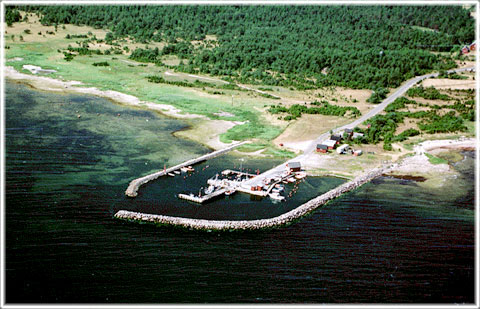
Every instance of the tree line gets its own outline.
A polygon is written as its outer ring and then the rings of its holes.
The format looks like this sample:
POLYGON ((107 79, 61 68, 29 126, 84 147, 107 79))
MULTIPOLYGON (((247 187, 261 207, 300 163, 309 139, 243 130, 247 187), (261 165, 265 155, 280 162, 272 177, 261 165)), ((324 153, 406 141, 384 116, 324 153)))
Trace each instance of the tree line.
POLYGON ((148 62, 161 62, 162 55, 173 54, 185 60, 185 64, 177 69, 193 73, 204 73, 227 77, 239 82, 286 86, 301 89, 309 89, 332 85, 354 88, 395 87, 405 80, 432 70, 446 70, 456 66, 450 57, 431 53, 431 51, 455 52, 463 44, 471 42, 474 38, 474 21, 469 11, 459 6, 401 6, 361 6, 331 5, 327 6, 243 5, 208 6, 204 5, 167 5, 163 6, 127 5, 100 6, 94 5, 68 5, 38 6, 7 6, 7 15, 12 10, 20 9, 39 13, 43 25, 68 24, 85 25, 112 30, 112 39, 129 37, 143 43, 162 41, 168 43, 163 49, 157 51, 144 48, 133 51, 132 58, 148 62), (213 43, 206 39, 206 35, 214 35, 217 40, 213 43), (427 27, 433 31, 423 31, 411 26, 427 27), (203 43, 194 46, 191 42, 195 40, 203 43))

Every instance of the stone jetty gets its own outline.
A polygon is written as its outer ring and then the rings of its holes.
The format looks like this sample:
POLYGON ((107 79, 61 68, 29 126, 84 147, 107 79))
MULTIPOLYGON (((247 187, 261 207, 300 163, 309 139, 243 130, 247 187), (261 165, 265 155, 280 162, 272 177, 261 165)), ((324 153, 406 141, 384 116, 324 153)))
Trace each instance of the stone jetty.
POLYGON ((249 142, 245 141, 230 146, 223 149, 212 152, 194 159, 189 160, 175 166, 138 178, 131 181, 125 192, 126 195, 130 197, 136 197, 138 194, 138 190, 140 186, 145 184, 160 177, 179 169, 183 167, 193 165, 199 162, 207 160, 228 152, 235 148, 249 142))
POLYGON ((154 223, 179 226, 190 229, 201 230, 250 230, 270 228, 287 224, 305 215, 335 198, 362 185, 387 172, 390 168, 384 167, 372 170, 321 195, 290 211, 277 217, 265 219, 251 220, 241 220, 237 221, 229 220, 212 220, 185 218, 134 212, 123 210, 118 211, 115 215, 115 218, 127 220, 140 221, 145 221, 154 223))

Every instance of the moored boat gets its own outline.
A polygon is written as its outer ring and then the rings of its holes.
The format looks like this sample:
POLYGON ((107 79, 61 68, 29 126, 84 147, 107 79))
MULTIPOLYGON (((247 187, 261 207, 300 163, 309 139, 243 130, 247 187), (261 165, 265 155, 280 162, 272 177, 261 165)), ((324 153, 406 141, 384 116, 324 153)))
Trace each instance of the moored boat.
POLYGON ((270 196, 269 197, 274 200, 277 201, 284 201, 285 199, 285 197, 277 193, 272 193, 268 195, 270 196))

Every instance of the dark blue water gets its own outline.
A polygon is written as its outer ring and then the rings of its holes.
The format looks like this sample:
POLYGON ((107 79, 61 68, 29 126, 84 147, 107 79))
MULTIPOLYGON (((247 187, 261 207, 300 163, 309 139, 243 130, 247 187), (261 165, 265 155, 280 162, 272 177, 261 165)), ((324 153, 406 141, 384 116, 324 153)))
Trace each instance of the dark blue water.
MULTIPOLYGON (((160 179, 142 188, 137 199, 124 198, 124 189, 132 178, 210 151, 194 143, 174 138, 170 132, 184 128, 186 124, 145 111, 122 107, 94 97, 43 93, 18 84, 6 83, 6 299, 8 303, 359 303, 472 303, 474 298, 474 161, 472 152, 464 152, 465 159, 453 167, 462 173, 439 189, 427 189, 417 182, 383 177, 328 204, 292 226, 259 232, 210 233, 127 223, 112 218, 118 208, 193 217, 238 219, 275 216, 342 182, 334 178, 311 178, 299 185, 299 191, 286 203, 272 204, 268 199, 257 201, 240 194, 201 206, 175 199, 177 191, 194 191, 219 169, 238 167, 240 157, 229 155, 198 165, 196 174, 188 178, 160 179)), ((246 160, 244 168, 264 170, 278 163, 274 160, 246 160)))

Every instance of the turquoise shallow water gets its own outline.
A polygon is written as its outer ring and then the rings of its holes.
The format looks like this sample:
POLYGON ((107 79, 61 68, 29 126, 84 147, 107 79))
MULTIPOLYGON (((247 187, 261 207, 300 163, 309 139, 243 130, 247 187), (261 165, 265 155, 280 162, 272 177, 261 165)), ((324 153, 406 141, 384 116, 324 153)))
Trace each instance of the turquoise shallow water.
MULTIPOLYGON (((287 203, 272 204, 268 199, 257 201, 242 193, 201 206, 178 200, 175 196, 180 191, 195 191, 220 169, 238 167, 240 157, 228 155, 195 166, 199 172, 190 177, 164 178, 142 187, 138 198, 130 199, 124 196, 125 185, 133 178, 208 152, 207 148, 172 136, 172 132, 184 128, 187 124, 146 111, 124 107, 96 97, 43 93, 12 82, 6 85, 6 302, 61 302, 192 303, 254 303, 259 302, 292 303, 456 303, 473 302, 474 288, 474 153, 465 152, 463 161, 453 167, 462 172, 459 178, 450 180, 445 189, 428 190, 411 181, 382 177, 326 205, 294 225, 274 230, 251 233, 203 233, 127 223, 113 219, 113 214, 120 209, 211 219, 242 219, 275 216, 343 182, 334 178, 309 178, 287 203)), ((275 160, 251 159, 243 163, 244 168, 264 170, 279 163, 275 160)))

